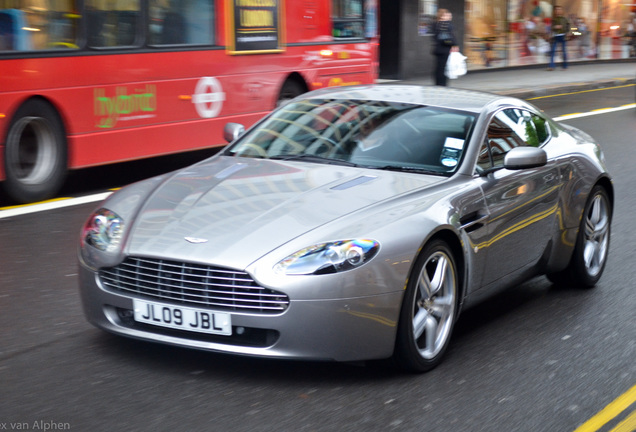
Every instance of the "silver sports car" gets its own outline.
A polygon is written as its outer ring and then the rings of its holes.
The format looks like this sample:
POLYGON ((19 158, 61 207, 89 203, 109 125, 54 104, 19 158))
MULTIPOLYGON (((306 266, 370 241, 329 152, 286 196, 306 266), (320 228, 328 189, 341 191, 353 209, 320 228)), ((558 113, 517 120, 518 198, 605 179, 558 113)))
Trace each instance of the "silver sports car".
POLYGON ((81 296, 87 319, 97 327, 123 336, 210 351, 276 358, 352 361, 393 357, 406 370, 425 371, 440 363, 461 310, 499 291, 538 275, 547 275, 552 281, 586 289, 597 284, 608 258, 614 191, 599 145, 585 132, 554 122, 528 103, 512 98, 448 88, 386 85, 321 90, 306 94, 276 110, 246 132, 239 124, 227 124, 225 134, 231 144, 215 156, 187 168, 128 186, 110 196, 88 219, 81 234, 80 259, 81 296))

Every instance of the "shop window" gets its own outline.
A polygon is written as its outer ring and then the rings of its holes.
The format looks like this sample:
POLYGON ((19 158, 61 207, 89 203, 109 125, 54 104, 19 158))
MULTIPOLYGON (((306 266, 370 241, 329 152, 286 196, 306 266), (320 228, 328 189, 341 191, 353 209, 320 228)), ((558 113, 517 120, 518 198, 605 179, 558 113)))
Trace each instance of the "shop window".
POLYGON ((438 0, 419 0, 418 30, 419 35, 429 35, 433 33, 433 28, 436 21, 436 16, 438 8, 438 0))
POLYGON ((213 2, 206 0, 189 0, 183 1, 171 0, 149 0, 150 27, 148 32, 150 45, 212 45, 214 41, 214 24, 213 2))
POLYGON ((0 2, 0 51, 23 51, 61 49, 78 49, 77 40, 80 16, 77 14, 75 1, 67 1, 45 2, 23 1, 0 2))
MULTIPOLYGON (((464 38, 462 52, 468 56, 468 65, 471 70, 488 67, 511 66, 548 63, 550 58, 549 32, 552 20, 554 2, 537 0, 517 1, 494 0, 490 1, 478 0, 464 1, 464 38)), ((598 59, 621 59, 636 55, 636 14, 633 8, 627 7, 628 3, 611 0, 569 0, 558 3, 562 6, 570 23, 571 33, 567 45, 568 62, 574 62, 598 59)), ((420 24, 421 34, 427 26, 420 24)), ((428 0, 418 0, 424 3, 428 0)))
POLYGON ((96 0, 88 0, 85 4, 88 34, 87 41, 89 47, 98 48, 111 47, 132 46, 138 44, 139 29, 140 21, 140 4, 139 0, 118 0, 114 1, 96 0))
POLYGON ((468 62, 473 69, 479 67, 505 66, 507 55, 507 35, 508 31, 507 20, 508 2, 504 0, 495 0, 491 1, 465 2, 465 38, 462 51, 468 58, 468 62))

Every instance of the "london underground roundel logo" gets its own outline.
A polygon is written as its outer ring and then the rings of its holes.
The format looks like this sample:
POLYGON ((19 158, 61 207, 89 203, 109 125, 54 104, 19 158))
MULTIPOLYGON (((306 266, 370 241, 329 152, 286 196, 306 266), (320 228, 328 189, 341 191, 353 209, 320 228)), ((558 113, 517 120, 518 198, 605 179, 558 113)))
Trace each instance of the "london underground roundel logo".
POLYGON ((199 115, 204 118, 213 118, 218 116, 221 110, 226 97, 226 96, 219 81, 213 77, 202 77, 197 83, 192 100, 199 115))

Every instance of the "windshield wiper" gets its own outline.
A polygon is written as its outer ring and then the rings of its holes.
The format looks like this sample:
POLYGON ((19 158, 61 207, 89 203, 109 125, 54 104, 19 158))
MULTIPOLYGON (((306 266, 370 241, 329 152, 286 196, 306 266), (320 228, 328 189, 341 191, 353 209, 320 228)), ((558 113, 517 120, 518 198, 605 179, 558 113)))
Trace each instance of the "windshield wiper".
POLYGON ((394 171, 401 172, 416 173, 433 175, 440 176, 445 176, 448 174, 442 172, 415 167, 406 166, 384 165, 386 166, 372 167, 368 168, 373 168, 381 170, 394 171))
POLYGON ((270 157, 270 159, 277 160, 289 161, 294 160, 301 160, 305 161, 321 163, 354 167, 358 166, 357 164, 347 161, 340 159, 334 159, 316 155, 304 154, 294 154, 290 155, 283 155, 270 157))

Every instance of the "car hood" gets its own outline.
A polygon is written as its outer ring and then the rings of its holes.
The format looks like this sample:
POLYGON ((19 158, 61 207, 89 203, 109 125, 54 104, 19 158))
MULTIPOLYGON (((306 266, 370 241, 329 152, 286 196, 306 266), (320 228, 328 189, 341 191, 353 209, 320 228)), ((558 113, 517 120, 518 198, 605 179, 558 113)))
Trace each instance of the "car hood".
POLYGON ((221 156, 177 172, 156 189, 141 208, 127 240, 126 254, 138 256, 155 256, 186 261, 209 262, 228 267, 243 268, 274 249, 307 232, 364 208, 444 180, 445 177, 432 176, 311 163, 240 158, 221 156))

